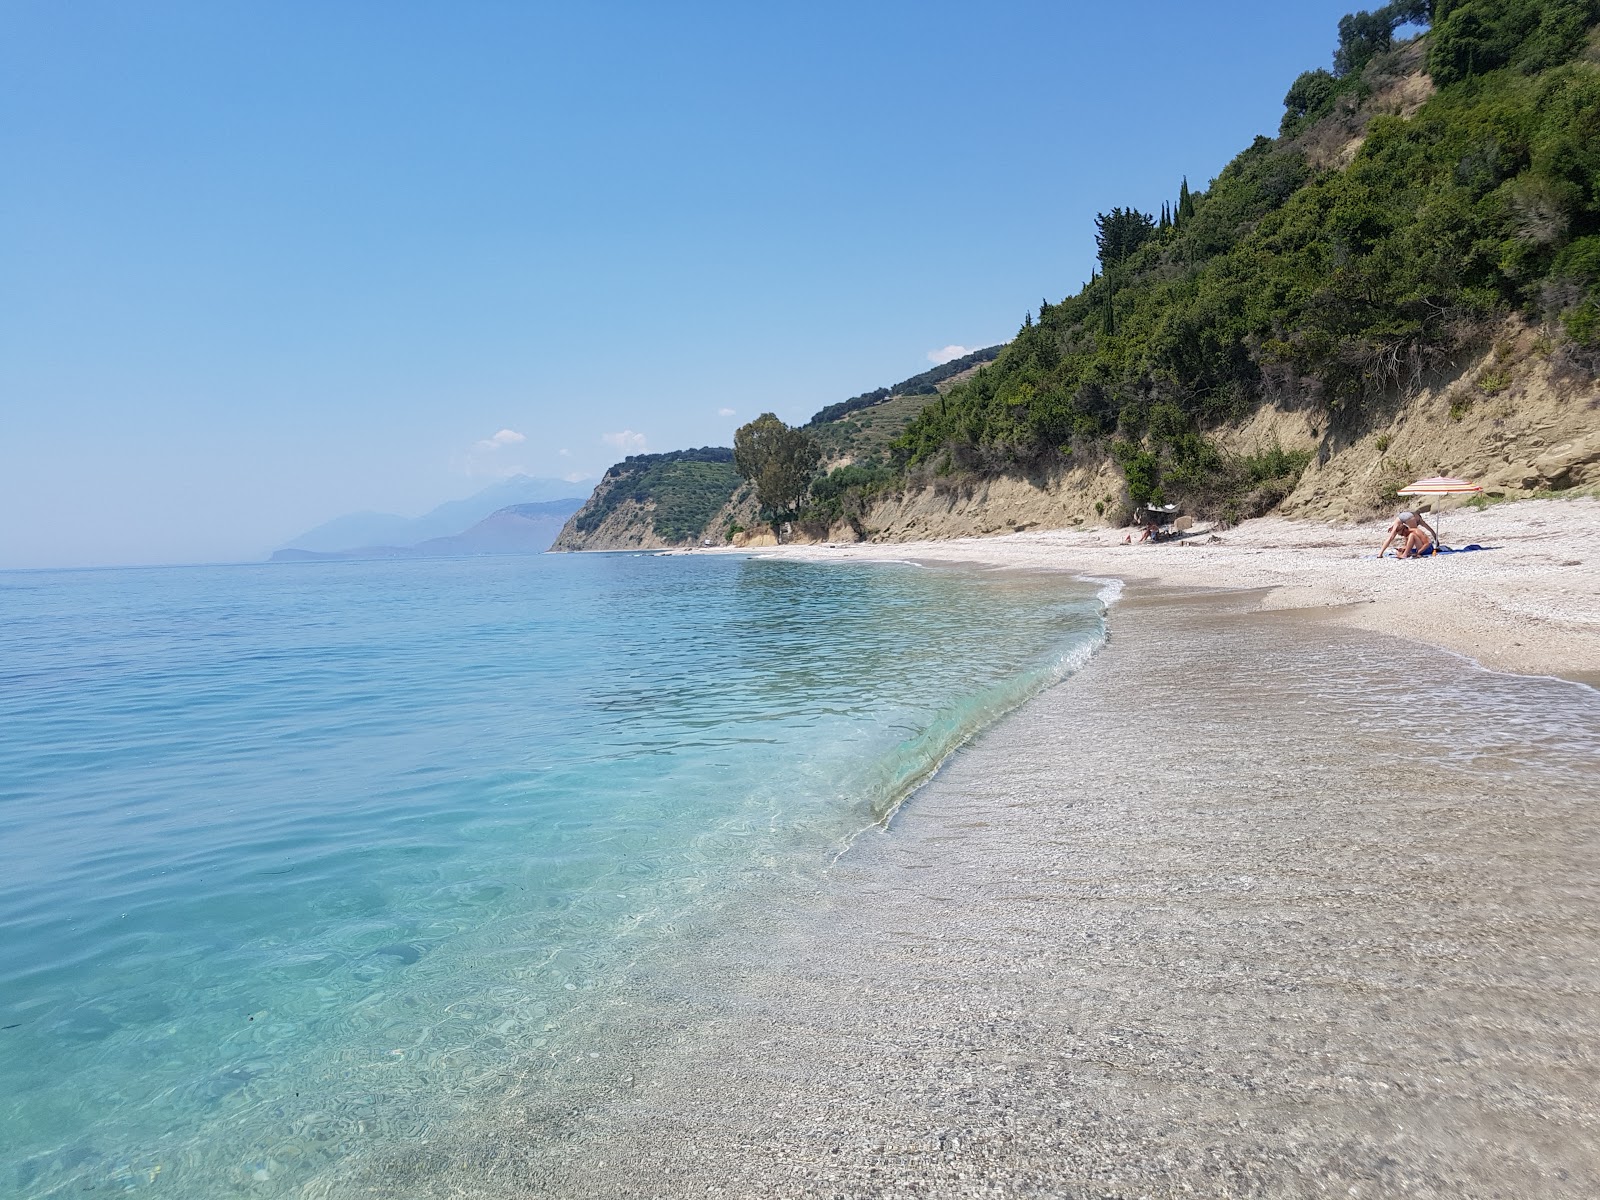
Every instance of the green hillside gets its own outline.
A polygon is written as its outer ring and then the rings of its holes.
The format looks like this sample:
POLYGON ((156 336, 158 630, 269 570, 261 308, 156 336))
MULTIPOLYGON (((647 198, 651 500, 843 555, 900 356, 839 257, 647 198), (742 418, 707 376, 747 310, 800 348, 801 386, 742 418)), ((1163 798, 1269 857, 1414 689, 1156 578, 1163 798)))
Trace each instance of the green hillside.
MULTIPOLYGON (((743 481, 734 468, 732 448, 706 447, 692 450, 631 456, 609 468, 587 504, 573 519, 572 528, 583 537, 595 534, 610 517, 631 502, 651 506, 651 528, 663 542, 678 543, 698 540, 706 531, 720 536, 723 530, 707 530, 708 523, 733 497, 743 481)), ((1003 347, 984 348, 891 385, 823 408, 804 427, 820 446, 825 462, 844 458, 888 462, 892 444, 902 435, 912 419, 954 379, 995 358, 1003 347)), ((855 480, 861 473, 857 472, 840 477, 855 480)))
MULTIPOLYGON (((1115 204, 1094 222, 1100 269, 1079 292, 1027 315, 1014 341, 820 410, 804 428, 828 469, 815 479, 795 524, 819 537, 846 520, 864 537, 877 498, 941 480, 956 485, 1004 474, 1038 480, 1061 468, 1116 465, 1133 503, 1179 501, 1193 511, 1233 519, 1269 510, 1293 490, 1312 453, 1265 444, 1244 455, 1226 453, 1217 433, 1271 403, 1310 413, 1314 438, 1352 437, 1404 391, 1453 377, 1492 343, 1513 317, 1537 332, 1533 349, 1560 374, 1592 384, 1600 362, 1600 0, 1402 0, 1341 19, 1331 69, 1306 70, 1288 87, 1278 137, 1259 136, 1202 190, 1181 181, 1157 214, 1115 204)), ((672 542, 693 538, 740 486, 730 450, 706 450, 618 463, 575 521, 579 534, 594 530, 625 500, 653 501, 656 535, 672 542)), ((1509 386, 1493 366, 1472 384, 1487 397, 1509 386)))
POLYGON ((940 385, 974 367, 994 360, 1003 347, 998 345, 977 350, 921 373, 890 387, 884 387, 826 407, 813 416, 805 427, 809 429, 840 421, 855 412, 882 404, 898 397, 930 397, 941 393, 940 385))
POLYGON ((729 448, 707 447, 699 449, 631 456, 609 468, 590 500, 572 521, 578 534, 593 534, 603 522, 627 502, 655 503, 651 516, 654 533, 666 542, 682 542, 696 538, 742 482, 733 466, 733 451, 729 448))
POLYGON ((896 444, 897 465, 910 476, 1026 470, 1109 455, 1123 468, 1133 501, 1165 498, 1223 511, 1299 472, 1306 459, 1289 454, 1230 461, 1206 433, 1279 397, 1315 404, 1329 427, 1354 427, 1377 399, 1459 361, 1514 313, 1551 331, 1545 348, 1570 370, 1594 377, 1600 357, 1600 4, 1587 0, 1407 0, 1342 20, 1333 71, 1308 71, 1290 88, 1279 138, 1259 137, 1200 192, 1183 185, 1158 216, 1115 207, 1097 221, 1102 271, 1079 292, 1032 315, 994 363, 922 410, 896 444), (1366 136, 1346 166, 1329 161, 1329 147, 1351 128, 1366 136), (1427 96, 1428 76, 1437 90, 1407 117, 1402 100, 1413 83, 1427 96), (1407 42, 1395 33, 1431 23, 1432 29, 1407 42))

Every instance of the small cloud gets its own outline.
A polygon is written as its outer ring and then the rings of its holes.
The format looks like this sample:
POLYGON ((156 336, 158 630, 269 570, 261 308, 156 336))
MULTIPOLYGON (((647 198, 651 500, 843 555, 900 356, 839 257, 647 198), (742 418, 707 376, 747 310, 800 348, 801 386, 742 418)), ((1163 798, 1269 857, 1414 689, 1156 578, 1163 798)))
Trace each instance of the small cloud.
POLYGON ((624 452, 625 454, 644 453, 647 448, 647 440, 644 434, 625 429, 621 431, 612 433, 602 433, 601 438, 602 442, 624 452))
POLYGON ((582 472, 573 472, 562 476, 563 481, 570 483, 576 483, 584 481, 590 477, 582 472))
POLYGON ((965 356, 972 352, 968 348, 958 345, 947 345, 941 349, 929 351, 926 356, 929 362, 941 365, 965 356))
POLYGON ((526 435, 518 431, 506 428, 475 442, 468 451, 453 460, 455 464, 469 476, 485 476, 493 478, 503 478, 524 472, 525 467, 506 451, 527 441, 526 435))
POLYGON ((571 452, 569 448, 562 448, 558 450, 558 455, 564 457, 571 457, 571 452))
POLYGON ((718 415, 721 417, 730 417, 736 415, 736 410, 729 407, 723 407, 718 409, 718 415))
POLYGON ((507 429, 502 429, 490 437, 479 441, 476 445, 478 450, 486 452, 492 452, 507 446, 516 445, 526 441, 526 436, 518 431, 507 429))

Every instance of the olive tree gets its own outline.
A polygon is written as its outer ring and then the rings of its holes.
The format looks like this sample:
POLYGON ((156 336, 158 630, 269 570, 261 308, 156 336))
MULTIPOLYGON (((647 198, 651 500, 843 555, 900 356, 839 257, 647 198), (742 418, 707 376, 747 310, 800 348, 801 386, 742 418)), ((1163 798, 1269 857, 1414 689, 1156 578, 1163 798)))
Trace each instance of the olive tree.
POLYGON ((735 431, 734 464, 739 474, 754 486, 758 502, 771 519, 776 534, 783 521, 792 518, 805 502, 821 456, 816 441, 802 429, 789 427, 772 413, 765 413, 735 431))

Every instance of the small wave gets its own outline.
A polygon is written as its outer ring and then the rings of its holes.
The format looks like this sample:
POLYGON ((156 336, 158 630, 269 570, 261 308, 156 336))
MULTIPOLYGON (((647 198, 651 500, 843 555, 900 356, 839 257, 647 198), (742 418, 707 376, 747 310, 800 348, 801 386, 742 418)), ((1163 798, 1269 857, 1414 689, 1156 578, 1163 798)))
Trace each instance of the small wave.
POLYGON ((1096 594, 1103 607, 1108 609, 1113 606, 1119 601, 1124 590, 1124 582, 1118 578, 1084 575, 1074 577, 1086 583, 1101 585, 1096 594))
POLYGON ((886 828, 910 795, 934 777, 950 756, 971 738, 1048 687, 1069 677, 1085 666, 1108 640, 1103 623, 1074 640, 1050 662, 969 696, 939 714, 918 735, 906 741, 875 765, 863 789, 872 824, 852 834, 833 861, 844 854, 859 834, 871 828, 886 828))

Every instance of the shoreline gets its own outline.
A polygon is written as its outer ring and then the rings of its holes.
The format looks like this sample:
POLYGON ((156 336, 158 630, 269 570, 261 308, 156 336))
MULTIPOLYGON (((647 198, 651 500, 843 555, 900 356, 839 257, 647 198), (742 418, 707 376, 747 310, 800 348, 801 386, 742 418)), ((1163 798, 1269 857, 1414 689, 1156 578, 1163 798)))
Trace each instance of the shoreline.
POLYGON ((1600 1187, 1600 1110, 1585 1083, 1600 1054, 1600 931, 1585 915, 1600 896, 1588 849, 1600 842, 1593 764, 1600 709, 1578 666, 1592 664, 1594 592, 1560 608, 1593 572, 1577 555, 1600 510, 1534 503, 1476 527, 1525 539, 1522 555, 1463 571, 1486 554, 1415 564, 1356 560, 1359 529, 1283 566, 1274 542, 1308 527, 1261 521, 1212 547, 1121 547, 1092 532, 893 546, 788 547, 765 555, 1054 570, 1131 584, 1106 615, 1112 638, 1079 674, 1037 695, 968 742, 882 826, 863 833, 817 885, 791 892, 780 911, 748 911, 663 973, 641 969, 618 987, 607 1019, 635 1023, 554 1078, 530 1079, 427 1155, 368 1161, 351 1194, 462 1197, 938 1196, 1092 1194, 1109 1197, 1519 1194, 1579 1198, 1600 1187), (1439 599, 1436 566, 1458 592, 1497 597, 1478 620, 1419 624, 1395 619, 1439 599), (1420 712, 1448 731, 1446 763, 1422 767, 1420 712), (1532 654, 1510 655, 1527 627, 1555 629, 1532 654), (1141 722, 1182 735, 1153 751, 1141 722), (1578 723, 1552 743, 1545 713, 1578 723), (1563 515, 1554 537, 1533 533, 1563 515), (1352 679, 1375 695, 1352 700, 1352 679))
POLYGON ((1086 667, 981 733, 900 811, 783 911, 749 910, 663 975, 649 971, 622 982, 611 1015, 633 1021, 555 1096, 527 1081, 449 1145, 373 1163, 355 1194, 454 1197, 928 1196, 1093 1194, 1097 1196, 1591 1195, 1600 1182, 1600 1106, 1587 1083, 1600 1053, 1600 930, 1592 920, 1600 810, 1591 763, 1600 743, 1600 698, 1564 682, 1485 672, 1435 650, 1285 610, 1265 621, 1249 595, 1139 586, 1112 609, 1113 638, 1086 667), (1417 744, 1392 732, 1425 697, 1430 718, 1451 732, 1421 773, 1417 744))
POLYGON ((1113 578, 1147 586, 1262 591, 1256 611, 1305 610, 1369 631, 1409 638, 1462 655, 1491 669, 1600 685, 1600 500, 1586 497, 1560 500, 1523 500, 1443 513, 1445 544, 1494 547, 1481 552, 1410 562, 1371 559, 1383 539, 1387 521, 1342 527, 1272 516, 1249 521, 1206 540, 1124 546, 1125 529, 1062 530, 927 542, 798 545, 756 550, 697 550, 692 553, 729 553, 823 561, 900 560, 1070 571, 1086 578, 1113 578))

